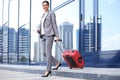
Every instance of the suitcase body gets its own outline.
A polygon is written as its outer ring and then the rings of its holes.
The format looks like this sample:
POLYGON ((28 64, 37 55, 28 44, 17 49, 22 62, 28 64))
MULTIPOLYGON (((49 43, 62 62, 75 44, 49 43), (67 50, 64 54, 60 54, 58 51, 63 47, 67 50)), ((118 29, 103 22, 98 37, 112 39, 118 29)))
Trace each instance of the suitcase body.
POLYGON ((84 66, 84 61, 80 53, 76 50, 64 50, 62 55, 67 64, 70 68, 70 69, 75 68, 81 68, 81 70, 84 66))

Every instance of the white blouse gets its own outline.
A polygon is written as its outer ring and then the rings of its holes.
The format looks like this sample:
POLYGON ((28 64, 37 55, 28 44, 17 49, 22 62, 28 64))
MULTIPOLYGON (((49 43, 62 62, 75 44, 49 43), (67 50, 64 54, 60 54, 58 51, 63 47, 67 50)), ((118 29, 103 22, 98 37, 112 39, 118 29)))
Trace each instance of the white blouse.
POLYGON ((44 28, 44 25, 43 25, 46 17, 48 13, 49 12, 45 12, 42 17, 41 22, 41 33, 42 35, 45 34, 43 26, 44 28))

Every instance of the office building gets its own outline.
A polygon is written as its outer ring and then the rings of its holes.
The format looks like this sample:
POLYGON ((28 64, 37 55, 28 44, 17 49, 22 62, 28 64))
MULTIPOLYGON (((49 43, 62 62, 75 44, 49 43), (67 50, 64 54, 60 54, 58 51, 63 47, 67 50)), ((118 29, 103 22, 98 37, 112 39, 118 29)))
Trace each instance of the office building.
POLYGON ((20 28, 19 31, 19 45, 18 43, 19 47, 18 45, 19 50, 18 48, 19 52, 19 62, 28 62, 29 61, 29 57, 30 53, 29 55, 30 51, 29 53, 30 49, 30 39, 29 34, 30 36, 29 31, 29 30, 24 28, 20 28))
POLYGON ((8 38, 9 42, 9 63, 17 63, 17 33, 14 28, 9 28, 9 40, 8 38))
POLYGON ((0 64, 2 61, 2 27, 0 25, 0 64))
POLYGON ((94 36, 96 35, 95 31, 95 27, 93 23, 87 23, 84 29, 84 37, 83 48, 83 52, 96 52, 96 47, 97 49, 97 51, 101 51, 101 23, 99 23, 97 29, 98 29, 97 32, 97 38, 94 36), (94 42, 97 41, 97 45, 95 45, 96 43, 94 42), (97 39, 98 40, 96 40, 96 39, 97 39))
POLYGON ((78 42, 79 46, 79 51, 82 53, 91 51, 94 52, 101 51, 101 26, 102 22, 101 24, 101 18, 99 18, 99 11, 98 4, 98 0, 93 1, 93 17, 91 22, 91 18, 90 21, 90 22, 86 24, 85 23, 85 2, 82 0, 82 4, 83 3, 81 6, 80 17, 81 21, 80 19, 81 25, 80 23, 79 38, 79 44, 78 42))
MULTIPOLYGON (((62 40, 63 44, 61 43, 59 43, 59 44, 63 50, 66 50, 73 49, 73 24, 72 24, 68 22, 65 22, 59 26, 59 31, 60 37, 62 40), (64 43, 64 48, 63 46, 64 43)), ((60 53, 62 53, 60 49, 59 49, 57 45, 54 47, 56 48, 55 51, 55 56, 58 60, 62 60, 61 59, 63 60, 61 55, 63 55, 60 53)))
POLYGON ((2 57, 3 55, 3 63, 8 63, 8 27, 9 26, 5 25, 3 27, 3 42, 2 43, 3 53, 2 57))

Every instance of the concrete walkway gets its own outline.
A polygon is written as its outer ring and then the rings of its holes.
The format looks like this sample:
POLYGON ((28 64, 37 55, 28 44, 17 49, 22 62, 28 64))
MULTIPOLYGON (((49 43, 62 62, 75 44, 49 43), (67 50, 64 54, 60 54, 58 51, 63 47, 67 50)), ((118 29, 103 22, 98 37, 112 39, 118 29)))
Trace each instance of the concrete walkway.
MULTIPOLYGON (((60 67, 62 68, 58 68, 60 69, 56 71, 52 71, 52 76, 66 77, 73 78, 85 79, 90 80, 120 80, 120 68, 90 68, 86 67, 83 69, 70 69, 67 67, 60 67)), ((17 71, 21 72, 25 72, 35 74, 43 74, 45 69, 45 66, 35 66, 31 65, 33 66, 25 65, 14 65, 0 64, 0 69, 7 70, 17 71)))
MULTIPOLYGON (((34 74, 22 72, 19 72, 7 70, 1 70, 0 68, 0 80, 83 80, 83 79, 79 79, 75 78, 77 79, 73 78, 68 78, 64 77, 52 76, 46 77, 44 78, 40 76, 42 75, 38 74, 34 74)), ((84 79, 84 80, 85 80, 86 79, 84 79)))

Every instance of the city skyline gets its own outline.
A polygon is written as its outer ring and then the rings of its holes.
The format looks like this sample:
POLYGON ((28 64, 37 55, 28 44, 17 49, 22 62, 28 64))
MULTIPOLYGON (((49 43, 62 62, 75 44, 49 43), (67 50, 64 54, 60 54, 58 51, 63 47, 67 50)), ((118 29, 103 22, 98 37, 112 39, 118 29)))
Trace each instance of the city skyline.
MULTIPOLYGON (((119 33, 120 28, 120 24, 119 22, 120 18, 119 13, 120 15, 119 5, 120 1, 118 0, 99 0, 99 15, 102 15, 102 50, 106 51, 107 50, 113 50, 120 49, 120 41, 119 43, 120 35, 120 31, 119 33)), ((79 0, 75 0, 75 1, 69 4, 63 8, 62 8, 59 10, 55 11, 56 15, 57 22, 58 26, 62 23, 66 21, 68 21, 74 25, 75 26, 73 30, 74 33, 72 34, 75 35, 76 33, 76 31, 79 27, 79 13, 78 8, 79 4, 79 0)), ((34 42, 38 41, 38 35, 37 33, 33 31, 34 28, 35 30, 38 24, 39 26, 40 16, 41 16, 43 12, 41 4, 42 0, 37 0, 32 2, 32 33, 31 48, 31 53, 33 57, 34 51, 34 46, 33 48, 34 42)), ((29 23, 29 0, 19 0, 21 1, 20 16, 20 25, 27 24, 29 23)), ((17 0, 13 0, 11 1, 10 12, 10 26, 8 27, 13 27, 17 32, 17 15, 18 17, 17 8, 17 0)), ((92 18, 93 14, 93 0, 85 0, 85 23, 86 23, 90 22, 90 18, 92 18)), ((4 19, 3 23, 5 23, 7 21, 8 17, 7 11, 8 11, 7 5, 8 3, 9 2, 5 1, 4 14, 4 19)), ((68 0, 61 0, 59 1, 53 1, 52 4, 52 8, 56 7, 58 4, 58 3, 60 4, 68 0)), ((0 0, 1 7, 0 10, 0 15, 2 15, 2 0, 0 0)), ((73 42, 74 40, 75 44, 74 43, 73 48, 76 48, 76 42, 75 42, 76 37, 75 36, 73 42)), ((0 16, 0 25, 2 25, 2 19, 0 16)), ((29 29, 29 25, 27 25, 28 27, 29 29)))
MULTIPOLYGON (((24 61, 28 62, 29 60, 29 48, 30 50, 29 46, 30 42, 29 44, 29 30, 24 28, 20 28, 19 35, 19 41, 18 38, 18 32, 14 30, 16 29, 13 28, 8 28, 7 24, 6 26, 5 24, 3 30, 3 35, 0 34, 0 57, 2 57, 2 61, 3 63, 7 63, 16 64, 18 62, 24 62, 24 61), (25 57, 24 58, 24 59, 21 58, 25 57), (9 31, 7 30, 9 29, 9 31), (9 33, 9 36, 8 34, 9 33)), ((2 28, 0 28, 0 31, 2 31, 2 28)))

